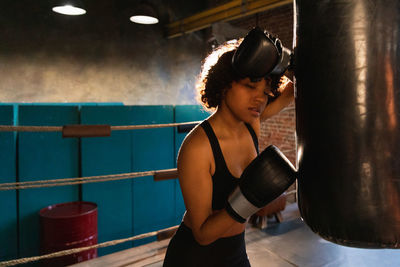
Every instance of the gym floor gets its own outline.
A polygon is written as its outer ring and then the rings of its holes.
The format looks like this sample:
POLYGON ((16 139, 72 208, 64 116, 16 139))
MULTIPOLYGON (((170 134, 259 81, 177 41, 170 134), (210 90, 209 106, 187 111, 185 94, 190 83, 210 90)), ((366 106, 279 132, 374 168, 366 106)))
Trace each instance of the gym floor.
MULTIPOLYGON (((299 266, 327 266, 331 267, 342 266, 370 267, 383 266, 400 266, 400 251, 393 249, 361 249, 342 246, 326 241, 313 233, 301 219, 296 203, 287 205, 285 210, 282 212, 283 222, 277 223, 273 218, 269 219, 267 228, 262 231, 249 225, 246 230, 246 241, 247 251, 252 267, 299 266)), ((74 265, 76 267, 109 267, 132 266, 161 267, 166 249, 169 240, 164 240, 160 242, 155 242, 123 251, 101 257, 74 265)))

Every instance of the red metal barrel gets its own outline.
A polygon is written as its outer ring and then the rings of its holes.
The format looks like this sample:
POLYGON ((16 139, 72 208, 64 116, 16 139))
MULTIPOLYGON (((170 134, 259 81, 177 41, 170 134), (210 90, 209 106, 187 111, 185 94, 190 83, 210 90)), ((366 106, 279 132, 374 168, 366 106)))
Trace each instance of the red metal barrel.
MULTIPOLYGON (((97 207, 96 203, 77 201, 79 202, 71 202, 52 205, 40 210, 41 244, 41 248, 42 254, 46 254, 62 250, 88 246, 97 244, 97 207)), ((69 255, 53 258, 43 261, 45 266, 64 266, 80 262, 97 257, 97 249, 93 249, 69 255)))

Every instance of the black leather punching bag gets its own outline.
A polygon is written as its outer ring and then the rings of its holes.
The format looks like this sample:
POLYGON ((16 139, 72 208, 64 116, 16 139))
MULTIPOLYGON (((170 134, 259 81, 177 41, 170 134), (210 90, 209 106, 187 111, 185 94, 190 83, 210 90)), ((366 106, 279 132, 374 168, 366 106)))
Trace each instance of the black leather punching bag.
POLYGON ((343 245, 370 248, 400 248, 400 0, 333 0, 327 1, 305 0, 295 0, 295 29, 296 124, 298 164, 298 188, 299 206, 302 217, 312 230, 327 240, 343 245))

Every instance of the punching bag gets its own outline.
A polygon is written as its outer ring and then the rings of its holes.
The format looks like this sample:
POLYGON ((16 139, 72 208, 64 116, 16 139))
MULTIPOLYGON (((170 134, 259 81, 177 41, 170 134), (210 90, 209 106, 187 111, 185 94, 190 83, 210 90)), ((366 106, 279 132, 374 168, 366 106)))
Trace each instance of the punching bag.
POLYGON ((311 229, 325 239, 343 245, 364 248, 398 248, 400 244, 400 70, 400 0, 371 1, 367 0, 334 0, 326 1, 304 0, 295 0, 295 45, 296 123, 298 170, 298 202, 302 218, 311 229))

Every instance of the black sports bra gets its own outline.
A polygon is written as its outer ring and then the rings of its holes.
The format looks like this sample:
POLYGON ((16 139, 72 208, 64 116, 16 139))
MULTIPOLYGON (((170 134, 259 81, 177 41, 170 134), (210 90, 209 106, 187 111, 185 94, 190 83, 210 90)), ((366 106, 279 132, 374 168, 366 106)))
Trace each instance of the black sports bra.
MULTIPOLYGON (((200 125, 204 130, 208 137, 213 153, 215 161, 215 172, 212 178, 213 185, 212 200, 212 209, 215 210, 223 209, 226 205, 228 197, 238 184, 239 179, 233 176, 230 172, 227 166, 225 161, 217 138, 208 120, 204 120, 200 125)), ((249 124, 245 124, 249 131, 252 137, 257 153, 259 155, 258 144, 258 140, 253 128, 249 124)))

